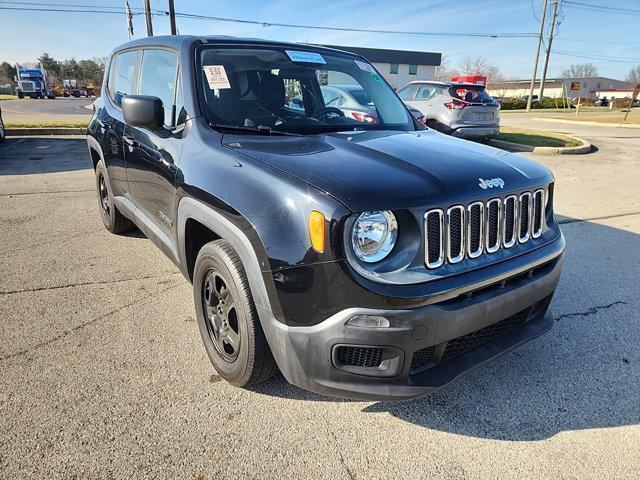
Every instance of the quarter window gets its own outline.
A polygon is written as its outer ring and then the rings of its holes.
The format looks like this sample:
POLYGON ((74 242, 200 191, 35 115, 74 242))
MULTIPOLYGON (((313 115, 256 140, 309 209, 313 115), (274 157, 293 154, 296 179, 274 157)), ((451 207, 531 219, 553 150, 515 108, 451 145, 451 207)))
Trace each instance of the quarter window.
POLYGON ((143 52, 139 85, 139 94, 157 97, 162 100, 164 111, 164 124, 171 127, 174 123, 174 94, 176 85, 177 73, 177 55, 172 51, 157 49, 148 49, 143 52))
POLYGON ((398 74, 399 66, 400 65, 396 63, 392 63, 391 65, 390 63, 390 74, 398 74))
POLYGON ((426 85, 419 88, 416 98, 417 102, 419 100, 424 101, 429 100, 435 96, 437 92, 436 87, 432 85, 426 85))
POLYGON ((110 96, 116 105, 121 106, 122 98, 123 96, 134 93, 136 65, 137 66, 138 51, 130 51, 118 55, 117 72, 116 70, 113 89, 110 96))
POLYGON ((414 64, 410 64, 412 65, 409 65, 409 75, 417 75, 417 72, 418 66, 414 64))

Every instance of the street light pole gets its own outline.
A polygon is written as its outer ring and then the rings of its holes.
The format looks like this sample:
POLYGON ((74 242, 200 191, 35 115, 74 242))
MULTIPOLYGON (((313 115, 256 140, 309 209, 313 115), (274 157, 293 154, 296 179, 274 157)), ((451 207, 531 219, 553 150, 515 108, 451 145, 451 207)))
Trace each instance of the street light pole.
POLYGON ((542 40, 544 25, 546 14, 547 0, 543 0, 542 15, 541 14, 540 27, 538 37, 537 48, 534 65, 533 74, 530 87, 530 94, 528 98, 527 103, 526 111, 529 112, 531 108, 533 94, 535 81, 536 77, 540 51, 542 40))
POLYGON ((168 0, 169 12, 170 25, 171 35, 176 35, 177 33, 175 17, 175 15, 174 0, 168 0))
POLYGON ((153 31, 151 13, 150 4, 150 0, 144 0, 145 15, 146 21, 146 26, 148 38, 153 36, 153 31))
POLYGON ((562 0, 553 0, 554 7, 552 16, 549 36, 548 43, 541 81, 540 84, 540 89, 539 100, 542 101, 544 89, 544 84, 546 77, 547 70, 551 49, 556 21, 557 9, 558 4, 562 0))

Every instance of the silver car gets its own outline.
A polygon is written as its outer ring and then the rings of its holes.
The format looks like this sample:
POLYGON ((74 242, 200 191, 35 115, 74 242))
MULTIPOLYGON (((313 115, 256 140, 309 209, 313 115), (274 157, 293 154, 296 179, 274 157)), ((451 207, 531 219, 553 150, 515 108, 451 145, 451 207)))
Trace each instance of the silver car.
POLYGON ((335 107, 342 111, 346 117, 364 123, 378 123, 377 114, 375 106, 368 94, 361 85, 324 85, 320 87, 325 105, 328 107, 335 107))
POLYGON ((417 81, 410 83, 398 91, 398 95, 406 104, 419 110, 424 114, 426 125, 439 131, 463 138, 483 137, 488 138, 496 136, 499 131, 499 104, 485 91, 485 87, 481 85, 462 83, 427 81, 417 81))

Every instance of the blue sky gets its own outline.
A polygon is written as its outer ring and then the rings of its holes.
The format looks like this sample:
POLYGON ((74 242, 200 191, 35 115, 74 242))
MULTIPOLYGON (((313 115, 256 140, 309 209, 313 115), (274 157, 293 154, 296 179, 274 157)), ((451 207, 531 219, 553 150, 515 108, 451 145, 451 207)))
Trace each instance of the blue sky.
MULTIPOLYGON (((335 0, 312 1, 224 0, 175 0, 177 11, 181 12, 261 21, 372 29, 443 32, 487 32, 491 33, 536 32, 539 24, 534 17, 540 15, 542 0, 437 1, 335 0)), ((326 31, 250 25, 178 18, 177 23, 181 34, 217 34, 256 37, 290 41, 441 52, 445 54, 450 67, 455 67, 466 56, 482 56, 496 64, 507 78, 525 78, 531 75, 535 43, 534 38, 450 38, 326 31)), ((86 58, 107 56, 114 46, 127 41, 124 14, 113 15, 80 13, 61 13, 0 10, 0 59, 12 62, 33 60, 45 51, 57 58, 86 58)), ((590 61, 598 66, 600 75, 623 79, 633 66, 640 65, 640 16, 607 12, 596 12, 566 5, 562 8, 563 18, 552 49, 588 56, 597 55, 632 61, 625 63, 552 54, 548 76, 556 76, 569 64, 590 61)), ((640 10, 640 0, 575 0, 610 7, 640 10)), ((49 4, 73 4, 121 6, 125 1, 95 0, 49 0, 49 4)), ((154 34, 168 33, 168 18, 154 17, 154 34)), ((135 37, 145 36, 144 17, 134 16, 135 37)), ((166 9, 167 0, 151 0, 152 8, 166 9)), ((143 0, 129 0, 131 8, 143 8, 143 0)), ((0 1, 0 6, 16 6, 0 1)))

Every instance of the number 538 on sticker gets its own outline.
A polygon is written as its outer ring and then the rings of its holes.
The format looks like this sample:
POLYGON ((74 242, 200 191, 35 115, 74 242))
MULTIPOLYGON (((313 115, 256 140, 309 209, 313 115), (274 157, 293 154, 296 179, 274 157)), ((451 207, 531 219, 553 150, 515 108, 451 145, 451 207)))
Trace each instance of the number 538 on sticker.
POLYGON ((210 89, 227 89, 231 88, 224 65, 207 65, 202 67, 203 69, 210 89))

